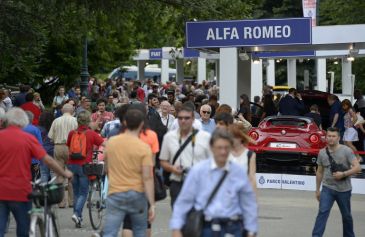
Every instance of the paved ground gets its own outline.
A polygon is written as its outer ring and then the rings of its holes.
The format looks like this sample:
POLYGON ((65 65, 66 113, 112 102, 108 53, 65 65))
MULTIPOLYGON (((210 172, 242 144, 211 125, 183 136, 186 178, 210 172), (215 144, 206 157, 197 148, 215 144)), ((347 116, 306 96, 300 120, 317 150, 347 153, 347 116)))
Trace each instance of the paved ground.
MULTIPOLYGON (((259 196, 260 216, 259 220, 260 224, 260 236, 268 237, 289 236, 305 237, 311 235, 311 230, 313 226, 317 211, 318 202, 314 199, 314 192, 302 191, 276 190, 270 190, 259 190, 259 196)), ((58 215, 60 220, 61 232, 61 236, 74 237, 87 237, 91 235, 92 231, 85 212, 85 219, 84 228, 80 229, 75 229, 70 217, 72 213, 72 209, 58 209, 58 215)), ((158 237, 166 237, 171 235, 168 229, 168 221, 171 213, 167 199, 157 204, 157 218, 153 226, 153 236, 158 237)), ((352 206, 356 236, 365 236, 365 226, 363 222, 365 219, 365 195, 354 195, 352 199, 352 206)), ((337 237, 342 236, 342 227, 341 216, 337 205, 335 205, 328 222, 325 237, 337 237)), ((10 233, 5 236, 15 237, 15 224, 13 219, 10 226, 10 233)))

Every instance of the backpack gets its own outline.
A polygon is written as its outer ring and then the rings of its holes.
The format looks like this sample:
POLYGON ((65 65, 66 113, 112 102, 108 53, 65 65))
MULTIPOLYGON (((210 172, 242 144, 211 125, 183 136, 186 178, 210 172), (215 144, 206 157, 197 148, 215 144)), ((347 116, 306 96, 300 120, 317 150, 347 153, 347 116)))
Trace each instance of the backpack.
POLYGON ((72 136, 69 149, 70 159, 75 160, 82 160, 86 158, 87 152, 87 146, 86 131, 81 131, 83 132, 77 131, 75 129, 75 131, 72 136))

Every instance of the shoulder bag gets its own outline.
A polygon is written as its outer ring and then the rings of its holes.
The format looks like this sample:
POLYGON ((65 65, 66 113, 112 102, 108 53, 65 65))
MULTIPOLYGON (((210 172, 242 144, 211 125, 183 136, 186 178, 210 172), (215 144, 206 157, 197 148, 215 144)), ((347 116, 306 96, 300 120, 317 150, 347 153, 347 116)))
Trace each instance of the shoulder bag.
POLYGON ((197 210, 193 207, 188 213, 185 222, 185 224, 182 229, 182 233, 183 237, 200 237, 202 232, 204 220, 204 211, 209 205, 218 191, 220 187, 225 179, 229 171, 225 170, 224 173, 211 194, 205 206, 202 210, 197 210))
POLYGON ((330 165, 331 173, 340 172, 346 171, 348 169, 342 164, 340 164, 336 163, 329 151, 328 147, 326 147, 326 151, 328 158, 329 156, 329 161, 330 165))

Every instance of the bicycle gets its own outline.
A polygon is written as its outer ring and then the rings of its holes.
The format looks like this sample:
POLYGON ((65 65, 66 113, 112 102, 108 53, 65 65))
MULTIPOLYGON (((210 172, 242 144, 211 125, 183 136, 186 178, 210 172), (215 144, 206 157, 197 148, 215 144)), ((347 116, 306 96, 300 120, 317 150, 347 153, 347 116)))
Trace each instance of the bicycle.
POLYGON ((104 214, 106 196, 107 192, 106 177, 104 177, 104 162, 98 160, 97 158, 99 154, 104 152, 96 150, 98 151, 93 151, 93 157, 92 162, 83 166, 84 174, 88 176, 89 180, 89 192, 88 196, 87 205, 89 213, 90 222, 94 230, 98 230, 100 228, 104 214))
POLYGON ((65 189, 63 183, 55 184, 56 176, 52 180, 46 183, 41 183, 41 180, 39 179, 32 183, 33 189, 32 193, 28 195, 28 198, 33 201, 34 205, 30 212, 30 224, 29 237, 59 237, 59 233, 58 228, 56 215, 52 205, 57 204, 63 200, 64 194, 65 189))

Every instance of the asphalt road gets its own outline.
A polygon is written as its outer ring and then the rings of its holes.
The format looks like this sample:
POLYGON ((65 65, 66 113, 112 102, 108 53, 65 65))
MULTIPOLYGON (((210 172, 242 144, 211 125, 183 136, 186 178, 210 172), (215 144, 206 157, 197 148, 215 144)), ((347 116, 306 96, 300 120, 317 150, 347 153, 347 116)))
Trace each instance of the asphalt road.
MULTIPOLYGON (((258 191, 259 208, 259 223, 260 227, 259 232, 259 236, 270 237, 286 236, 290 237, 295 236, 300 237, 311 236, 311 232, 317 212, 318 202, 315 200, 313 192, 303 191, 277 190, 266 189, 258 191)), ((57 209, 61 231, 61 236, 70 237, 89 237, 93 232, 90 226, 87 214, 85 211, 84 223, 84 227, 80 229, 74 228, 74 223, 71 221, 72 209, 57 209)), ((169 219, 171 214, 169 204, 169 198, 157 204, 157 216, 153 226, 152 232, 154 237, 164 237, 171 236, 168 226, 169 219)), ((365 226, 363 222, 365 219, 365 195, 353 195, 352 200, 352 210, 354 221, 355 232, 356 236, 365 236, 365 226)), ((341 215, 337 206, 335 204, 326 227, 325 237, 337 237, 342 236, 342 228, 341 215)), ((15 237, 15 223, 12 219, 10 226, 10 232, 5 236, 15 237)))

